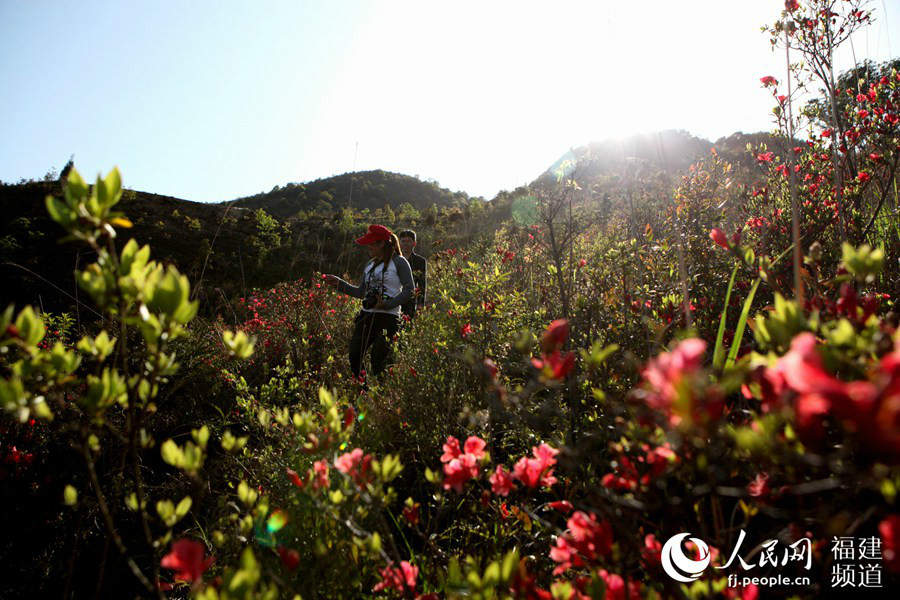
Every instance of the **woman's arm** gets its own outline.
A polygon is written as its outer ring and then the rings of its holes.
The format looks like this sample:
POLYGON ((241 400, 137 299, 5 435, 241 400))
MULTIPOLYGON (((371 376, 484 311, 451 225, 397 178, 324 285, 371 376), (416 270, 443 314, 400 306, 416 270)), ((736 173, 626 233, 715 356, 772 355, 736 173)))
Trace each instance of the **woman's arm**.
POLYGON ((365 297, 366 285, 366 280, 365 276, 366 268, 364 267, 359 286, 355 286, 334 275, 328 274, 324 275, 326 283, 337 288, 339 292, 361 299, 365 297))

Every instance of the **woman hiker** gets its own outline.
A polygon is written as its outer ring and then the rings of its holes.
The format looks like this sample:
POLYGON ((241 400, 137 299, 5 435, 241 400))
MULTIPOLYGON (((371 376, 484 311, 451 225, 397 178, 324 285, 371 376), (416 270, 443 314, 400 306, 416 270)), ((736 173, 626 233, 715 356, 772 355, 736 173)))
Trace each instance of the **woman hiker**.
POLYGON ((392 337, 398 333, 402 304, 414 296, 414 283, 409 262, 402 256, 398 237, 382 225, 370 225, 366 234, 356 240, 357 244, 364 246, 368 249, 370 259, 364 268, 359 286, 354 286, 338 277, 330 274, 322 275, 326 284, 337 288, 339 292, 362 299, 362 306, 354 321, 354 329, 349 350, 349 357, 352 373, 360 382, 364 383, 362 364, 366 352, 371 346, 371 374, 376 377, 392 363, 392 337))

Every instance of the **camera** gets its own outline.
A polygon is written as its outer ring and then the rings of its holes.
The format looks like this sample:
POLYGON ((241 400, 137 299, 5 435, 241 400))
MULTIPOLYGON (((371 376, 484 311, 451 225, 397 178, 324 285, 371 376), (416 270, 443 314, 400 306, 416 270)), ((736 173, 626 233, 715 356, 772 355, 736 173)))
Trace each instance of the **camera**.
POLYGON ((377 288, 372 288, 367 291, 362 303, 363 308, 369 310, 374 309, 379 300, 383 298, 387 299, 382 290, 377 288))

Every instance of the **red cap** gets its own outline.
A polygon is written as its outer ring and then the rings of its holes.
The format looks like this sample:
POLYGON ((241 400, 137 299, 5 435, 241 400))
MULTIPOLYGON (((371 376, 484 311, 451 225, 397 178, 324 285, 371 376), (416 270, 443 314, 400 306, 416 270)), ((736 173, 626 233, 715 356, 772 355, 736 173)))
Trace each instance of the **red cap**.
POLYGON ((388 240, 393 235, 391 231, 382 225, 370 225, 366 234, 360 238, 356 239, 356 243, 364 246, 369 245, 375 242, 388 240))

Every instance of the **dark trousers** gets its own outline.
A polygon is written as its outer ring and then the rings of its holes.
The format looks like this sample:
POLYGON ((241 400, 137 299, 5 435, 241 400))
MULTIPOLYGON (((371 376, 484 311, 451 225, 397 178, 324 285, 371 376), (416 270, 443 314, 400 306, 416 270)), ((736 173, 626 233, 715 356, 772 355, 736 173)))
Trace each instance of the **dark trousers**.
POLYGON ((354 330, 350 345, 349 358, 352 372, 355 378, 359 378, 362 370, 362 362, 366 352, 371 345, 371 375, 377 376, 392 364, 392 337, 397 334, 399 327, 399 318, 391 314, 360 311, 354 319, 354 330))

